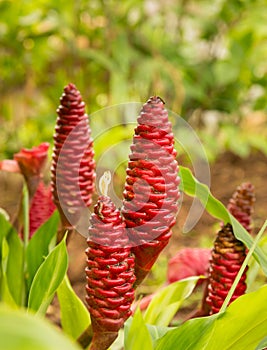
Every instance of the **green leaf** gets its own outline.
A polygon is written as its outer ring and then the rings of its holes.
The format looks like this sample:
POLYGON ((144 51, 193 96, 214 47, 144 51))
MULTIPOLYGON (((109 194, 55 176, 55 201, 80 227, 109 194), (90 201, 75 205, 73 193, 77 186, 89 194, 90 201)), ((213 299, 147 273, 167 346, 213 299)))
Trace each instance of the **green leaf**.
POLYGON ((252 293, 247 294, 240 297, 229 306, 224 313, 220 313, 210 316, 189 320, 179 327, 166 333, 157 343, 156 350, 173 350, 179 343, 179 350, 190 350, 217 349, 219 344, 220 350, 237 350, 244 349, 253 350, 266 335, 267 323, 267 313, 263 311, 263 307, 267 302, 267 284, 257 291, 252 293))
POLYGON ((24 305, 24 292, 25 288, 24 271, 24 248, 21 240, 18 236, 17 232, 12 228, 6 237, 9 249, 6 270, 6 276, 10 292, 13 298, 17 305, 24 305))
POLYGON ((33 280, 30 291, 29 296, 29 300, 28 305, 30 309, 34 310, 38 313, 45 314, 46 310, 53 298, 54 294, 61 283, 64 277, 67 270, 68 264, 68 258, 65 239, 63 239, 51 252, 44 261, 38 270, 33 280))
POLYGON ((46 320, 21 310, 12 310, 2 307, 0 309, 0 349, 9 350, 27 350, 31 349, 46 350, 56 350, 60 349, 69 350, 79 350, 80 348, 60 332, 46 320))
MULTIPOLYGON (((204 184, 199 182, 193 175, 189 169, 184 167, 180 166, 180 175, 182 179, 181 190, 190 196, 198 198, 209 213, 214 217, 221 220, 225 223, 231 223, 233 227, 234 233, 237 239, 241 240, 249 249, 253 244, 253 238, 245 229, 228 211, 222 203, 211 194, 209 188, 204 184)), ((266 276, 267 274, 267 257, 259 246, 257 246, 253 254, 255 258, 261 266, 266 276)))
POLYGON ((146 324, 146 326, 152 339, 153 347, 154 350, 156 344, 158 340, 159 339, 163 337, 166 333, 174 328, 175 327, 168 327, 156 326, 148 324, 146 324))
POLYGON ((125 325, 125 345, 124 343, 125 350, 135 350, 140 349, 153 350, 153 345, 151 337, 143 319, 142 314, 139 308, 138 308, 135 313, 133 317, 129 319, 128 320, 125 325))
MULTIPOLYGON (((196 350, 213 349, 204 347, 212 334, 212 330, 214 326, 214 320, 220 315, 218 314, 212 316, 203 318, 198 318, 190 320, 186 322, 181 326, 177 328, 166 333, 157 343, 155 350, 172 350, 176 348, 179 343, 179 350, 196 350)), ((221 346, 219 350, 223 350, 221 346)))
MULTIPOLYGON (((14 230, 13 226, 10 223, 7 219, 5 215, 0 210, 0 228, 1 226, 0 233, 0 246, 2 246, 2 242, 3 240, 7 235, 10 231, 14 230)), ((2 249, 0 249, 0 261, 2 258, 2 249)))
POLYGON ((145 323, 146 323, 158 326, 168 326, 171 321, 178 310, 183 301, 190 296, 196 284, 199 279, 199 276, 195 277, 192 277, 172 283, 165 287, 163 289, 156 293, 149 305, 145 313, 144 318, 145 323))
POLYGON ((60 306, 62 328, 66 334, 70 335, 73 339, 77 339, 82 333, 91 323, 89 313, 83 302, 79 298, 74 291, 68 279, 66 274, 61 284, 57 290, 57 294, 60 306))
POLYGON ((48 220, 42 225, 38 229, 29 241, 26 252, 27 272, 27 284, 29 289, 36 272, 42 263, 49 252, 49 248, 52 240, 56 237, 59 220, 59 215, 57 209, 48 220))
POLYGON ((12 307, 16 307, 17 305, 12 296, 10 292, 6 275, 7 259, 8 261, 9 247, 5 237, 2 240, 2 246, 1 253, 2 259, 0 269, 0 300, 12 307))
POLYGON ((257 291, 243 296, 238 299, 229 306, 227 312, 220 318, 215 323, 214 335, 211 339, 209 348, 216 347, 216 344, 220 344, 221 349, 237 350, 240 349, 254 349, 262 338, 266 336, 267 322, 267 313, 263 311, 263 307, 267 302, 267 285, 266 285, 257 291))
POLYGON ((17 304, 13 298, 10 292, 7 280, 6 275, 3 271, 2 273, 1 280, 1 290, 0 288, 1 298, 0 296, 1 301, 2 301, 8 305, 13 308, 17 308, 17 304))

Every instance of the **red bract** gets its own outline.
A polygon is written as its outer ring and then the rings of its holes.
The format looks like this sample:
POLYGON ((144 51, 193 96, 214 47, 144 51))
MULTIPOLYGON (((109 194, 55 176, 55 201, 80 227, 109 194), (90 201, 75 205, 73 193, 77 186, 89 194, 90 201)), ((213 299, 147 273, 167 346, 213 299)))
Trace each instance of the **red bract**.
POLYGON ((52 189, 53 199, 60 213, 62 222, 64 228, 72 228, 78 221, 80 217, 82 208, 89 207, 92 201, 92 193, 94 188, 95 166, 94 155, 91 136, 91 132, 88 121, 88 116, 85 112, 85 105, 79 92, 74 84, 68 84, 65 88, 60 100, 60 105, 57 111, 58 116, 54 136, 54 146, 52 159, 51 176, 52 189))
POLYGON ((251 216, 253 212, 253 207, 255 200, 254 190, 254 186, 250 183, 244 183, 237 187, 235 192, 229 202, 228 207, 229 212, 233 215, 248 232, 251 232, 251 216))
MULTIPOLYGON (((246 248, 243 243, 235 238, 231 225, 227 224, 219 231, 216 239, 214 245, 211 258, 209 273, 208 295, 205 302, 210 306, 210 314, 218 313, 220 309, 246 256, 246 248)), ((244 294, 246 290, 246 270, 242 276, 238 284, 230 301, 230 303, 240 296, 244 294)))
POLYGON ((46 187, 42 180, 40 182, 34 195, 31 204, 30 211, 29 216, 30 214, 30 234, 30 239, 35 232, 51 215, 54 211, 55 210, 55 206, 52 200, 52 195, 50 186, 46 187))
POLYGON ((174 137, 172 131, 171 124, 168 119, 168 113, 164 106, 164 102, 158 97, 154 96, 149 99, 142 109, 138 120, 138 124, 136 128, 128 164, 122 212, 126 225, 129 238, 132 246, 132 250, 136 256, 135 271, 137 280, 136 285, 140 284, 148 273, 162 250, 167 244, 171 235, 171 228, 175 223, 175 217, 178 209, 177 202, 179 195, 178 184, 179 186, 178 167, 175 159, 176 153, 174 146, 174 137))
POLYGON ((134 299, 134 292, 133 285, 135 280, 134 271, 134 258, 128 245, 128 238, 126 234, 125 227, 119 212, 109 197, 101 196, 98 201, 94 209, 91 219, 91 225, 89 229, 88 247, 86 251, 87 257, 87 266, 86 270, 87 282, 86 290, 87 294, 86 300, 91 317, 93 332, 93 338, 90 350, 103 350, 107 349, 117 336, 118 331, 123 325, 125 321, 131 314, 131 304, 134 299))
POLYGON ((29 192, 30 198, 32 198, 37 188, 39 182, 42 176, 42 172, 44 167, 47 160, 47 154, 49 147, 49 143, 45 142, 31 149, 22 148, 20 152, 14 154, 14 158, 18 163, 22 173, 26 180, 29 192))
POLYGON ((19 153, 14 154, 14 158, 18 163, 22 173, 25 177, 27 179, 34 176, 40 176, 44 167, 45 163, 47 159, 47 154, 49 147, 49 143, 45 142, 31 149, 22 148, 19 153))
POLYGON ((167 277, 168 283, 172 283, 179 280, 192 276, 207 275, 208 271, 209 264, 209 260, 211 255, 211 250, 204 248, 184 248, 179 251, 174 257, 169 260, 168 266, 167 277))

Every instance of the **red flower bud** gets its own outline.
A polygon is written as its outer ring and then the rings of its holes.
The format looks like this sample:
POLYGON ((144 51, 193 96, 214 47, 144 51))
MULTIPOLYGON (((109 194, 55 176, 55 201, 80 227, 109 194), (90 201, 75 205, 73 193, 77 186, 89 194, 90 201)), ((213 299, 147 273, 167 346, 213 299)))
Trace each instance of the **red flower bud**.
MULTIPOLYGON (((168 283, 172 283, 179 280, 192 276, 207 275, 209 264, 209 260, 211 253, 211 249, 201 248, 184 248, 179 250, 177 254, 170 259, 168 264, 167 279, 168 283)), ((200 284, 201 282, 204 280, 200 280, 200 284)))
POLYGON ((150 270, 163 248, 167 245, 171 235, 171 228, 175 223, 175 217, 178 209, 177 202, 180 194, 178 189, 179 181, 179 177, 177 176, 178 168, 176 160, 176 152, 174 148, 174 138, 172 131, 171 124, 168 119, 168 113, 164 106, 164 102, 158 97, 154 96, 149 99, 142 109, 138 121, 129 158, 122 210, 132 248, 136 258, 135 268, 136 278, 136 285, 140 284, 150 270))
POLYGON ((44 167, 45 163, 47 159, 47 152, 49 147, 49 143, 45 142, 31 149, 22 148, 19 153, 14 154, 14 158, 18 163, 21 170, 21 171, 25 177, 27 179, 34 176, 40 176, 44 167))
MULTIPOLYGON (((206 299, 206 302, 211 308, 210 314, 218 313, 223 303, 246 256, 246 248, 243 243, 235 238, 231 225, 227 224, 219 231, 216 239, 214 245, 211 258, 209 273, 208 295, 206 299)), ((236 299, 236 298, 245 293, 246 289, 246 270, 240 280, 230 301, 230 303, 236 299)))
POLYGON ((89 127, 87 114, 85 112, 85 104, 82 100, 80 93, 76 88, 74 84, 68 84, 65 88, 60 100, 60 105, 57 111, 58 116, 54 136, 54 146, 52 159, 51 178, 53 200, 60 212, 62 223, 65 228, 72 228, 79 220, 82 208, 89 207, 92 201, 92 194, 94 189, 95 165, 92 139, 90 138, 91 131, 89 127))
MULTIPOLYGON (((231 224, 226 225, 223 225, 216 238, 210 261, 208 284, 204 294, 202 305, 201 315, 211 314, 219 312, 222 305, 245 258, 247 250, 244 244, 235 238, 231 224)), ((251 233, 251 215, 253 211, 253 205, 255 201, 254 188, 250 183, 243 183, 238 187, 229 201, 228 208, 230 212, 240 223, 246 229, 251 233)), ((245 270, 240 280, 230 301, 230 303, 246 291, 246 270, 245 270)))
POLYGON ((254 190, 254 186, 250 183, 244 183, 237 187, 235 192, 229 202, 228 207, 229 212, 233 215, 248 232, 251 232, 251 216, 253 212, 253 207, 255 200, 254 190))
POLYGON ((30 239, 32 236, 39 227, 51 216, 55 209, 56 208, 52 200, 52 195, 50 186, 45 186, 42 180, 40 182, 34 195, 31 204, 30 211, 29 216, 30 214, 30 234, 30 239))
POLYGON ((31 200, 38 186, 39 182, 42 177, 42 172, 44 167, 47 160, 47 154, 49 146, 49 143, 45 142, 31 149, 22 148, 18 153, 14 154, 14 160, 16 160, 27 183, 28 188, 30 197, 31 200))
POLYGON ((125 225, 122 220, 120 213, 115 207, 114 203, 106 196, 101 196, 94 208, 94 212, 91 217, 91 225, 89 229, 88 247, 86 251, 87 257, 87 266, 86 270, 87 282, 86 290, 87 294, 86 300, 91 317, 93 332, 93 337, 90 349, 104 350, 108 348, 117 336, 119 330, 123 325, 125 321, 131 314, 131 305, 134 299, 134 292, 133 285, 135 281, 134 270, 134 258, 128 245, 128 238, 126 234, 125 225))

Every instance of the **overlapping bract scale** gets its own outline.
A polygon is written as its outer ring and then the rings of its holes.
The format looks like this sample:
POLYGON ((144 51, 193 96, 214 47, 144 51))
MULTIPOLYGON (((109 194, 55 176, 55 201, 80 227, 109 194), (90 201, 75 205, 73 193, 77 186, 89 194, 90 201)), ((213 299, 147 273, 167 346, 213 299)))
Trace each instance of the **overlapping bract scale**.
POLYGON ((237 187, 235 192, 230 200, 227 208, 232 215, 239 221, 248 232, 251 232, 251 216, 253 212, 253 207, 255 200, 254 187, 251 183, 247 182, 237 187))
MULTIPOLYGON (((231 225, 227 224, 219 231, 216 238, 211 256, 211 261, 210 263, 209 274, 208 295, 206 301, 210 308, 210 314, 218 313, 220 309, 246 256, 246 248, 243 243, 235 238, 231 225)), ((246 270, 240 280, 230 301, 231 302, 241 295, 245 294, 246 288, 246 270)))
POLYGON ((87 266, 86 270, 87 282, 86 288, 87 294, 86 299, 91 317, 93 332, 93 336, 92 345, 94 349, 107 349, 117 336, 118 331, 123 325, 125 321, 131 314, 131 305, 134 299, 134 292, 133 285, 135 281, 134 268, 134 258, 129 246, 124 223, 119 212, 109 197, 101 196, 95 206, 91 219, 91 225, 89 229, 88 247, 86 251, 87 257, 87 266))
POLYGON ((122 212, 125 221, 130 242, 133 247, 132 250, 136 257, 135 273, 137 278, 136 285, 140 284, 149 271, 156 260, 159 254, 169 241, 171 234, 171 229, 174 224, 178 208, 177 202, 179 197, 178 185, 180 180, 177 174, 178 170, 178 166, 176 160, 176 151, 174 148, 174 139, 171 124, 168 118, 168 112, 164 107, 164 103, 158 96, 153 96, 144 105, 137 120, 138 124, 135 130, 128 164, 122 212))
MULTIPOLYGON (((210 308, 210 314, 217 313, 220 309, 234 281, 237 274, 241 267, 246 255, 247 250, 245 245, 234 236, 232 225, 229 223, 222 226, 222 229, 218 233, 214 245, 210 261, 209 274, 209 278, 206 301, 210 308)), ((253 207, 255 201, 254 188, 250 183, 243 183, 239 186, 238 186, 231 199, 229 200, 228 209, 233 216, 251 233, 251 226, 253 207)), ((230 303, 246 291, 246 275, 247 267, 246 267, 230 301, 230 303)))
POLYGON ((53 199, 60 212, 62 223, 65 228, 72 228, 78 221, 81 214, 81 208, 89 207, 92 201, 92 194, 94 189, 95 167, 93 144, 91 137, 91 132, 88 121, 88 116, 85 112, 85 105, 80 94, 75 85, 70 83, 64 88, 64 92, 60 99, 60 105, 57 111, 58 116, 55 129, 53 154, 51 172, 51 179, 53 199))
POLYGON ((38 185, 37 189, 32 199, 29 214, 29 227, 30 231, 29 234, 29 238, 33 237, 32 236, 39 227, 51 216, 55 209, 55 206, 52 200, 51 190, 50 186, 45 186, 45 185, 42 179, 38 185))

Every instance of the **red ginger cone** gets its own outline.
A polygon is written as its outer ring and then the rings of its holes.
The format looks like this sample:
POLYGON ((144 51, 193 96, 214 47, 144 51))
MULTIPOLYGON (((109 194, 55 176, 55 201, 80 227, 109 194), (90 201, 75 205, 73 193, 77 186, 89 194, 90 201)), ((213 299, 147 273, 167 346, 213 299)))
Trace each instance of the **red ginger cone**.
POLYGON ((100 196, 94 208, 94 212, 91 218, 91 225, 89 229, 88 247, 86 251, 87 257, 87 266, 86 270, 87 282, 86 290, 87 294, 86 300, 91 317, 93 333, 93 337, 90 350, 103 350, 108 349, 117 336, 119 330, 123 325, 126 320, 131 314, 131 305, 134 299, 134 292, 133 285, 135 281, 134 270, 134 258, 128 245, 128 238, 126 234, 125 226, 119 212, 108 196, 100 196))
POLYGON ((30 239, 35 232, 52 214, 56 208, 52 200, 52 195, 50 186, 46 187, 43 181, 40 182, 34 195, 32 200, 29 214, 30 218, 30 231, 29 233, 30 239))
POLYGON ((64 88, 64 92, 60 99, 60 105, 57 111, 58 116, 54 136, 54 144, 51 171, 51 180, 53 200, 60 213, 62 224, 64 228, 72 228, 79 220, 82 208, 89 207, 92 201, 92 194, 94 189, 95 167, 93 144, 91 137, 91 131, 88 122, 88 116, 85 112, 85 105, 80 94, 75 85, 70 83, 64 88))
POLYGON ((139 285, 149 272, 160 253, 167 244, 171 236, 171 228, 175 223, 175 218, 178 208, 177 202, 180 194, 178 188, 180 180, 177 175, 178 169, 176 158, 176 152, 174 148, 174 138, 171 125, 168 119, 168 112, 164 107, 164 103, 159 97, 153 96, 144 105, 138 118, 138 124, 135 131, 128 164, 122 212, 125 221, 130 242, 136 258, 135 263, 136 285, 139 285))
POLYGON ((254 190, 254 186, 250 183, 242 183, 236 190, 229 202, 228 207, 229 212, 233 215, 248 232, 251 233, 251 220, 252 222, 251 216, 253 212, 253 207, 255 200, 254 190))
MULTIPOLYGON (((229 224, 223 226, 219 232, 215 241, 210 261, 209 275, 209 279, 207 291, 207 296, 205 301, 210 307, 210 314, 218 313, 222 305, 246 256, 246 246, 234 237, 232 226, 229 224)), ((229 202, 228 209, 235 218, 251 233, 251 216, 253 209, 253 205, 255 201, 254 192, 254 187, 249 183, 242 183, 236 190, 229 202)), ((238 297, 246 292, 246 269, 243 274, 230 301, 230 303, 238 297)))
MULTIPOLYGON (((219 231, 215 241, 210 263, 209 274, 208 295, 205 302, 211 307, 210 314, 218 313, 220 309, 246 256, 246 248, 243 243, 235 238, 231 225, 227 224, 219 231)), ((241 278, 230 301, 230 303, 240 296, 244 294, 246 290, 246 269, 241 278)))

